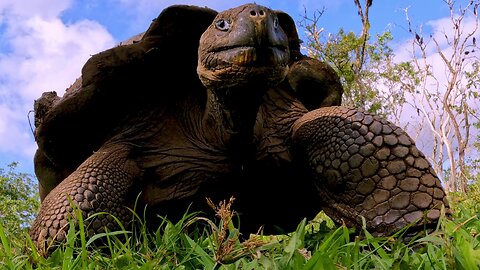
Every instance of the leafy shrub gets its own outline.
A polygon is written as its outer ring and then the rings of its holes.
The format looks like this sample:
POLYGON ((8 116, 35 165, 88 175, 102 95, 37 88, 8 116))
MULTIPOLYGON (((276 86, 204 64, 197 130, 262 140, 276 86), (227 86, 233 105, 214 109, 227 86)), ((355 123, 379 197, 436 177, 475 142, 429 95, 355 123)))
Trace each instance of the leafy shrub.
POLYGON ((8 165, 8 170, 0 169, 0 223, 4 228, 8 228, 12 232, 26 229, 33 220, 39 208, 40 202, 38 194, 38 189, 36 181, 33 180, 31 175, 24 173, 20 173, 16 171, 17 163, 14 162, 8 165))

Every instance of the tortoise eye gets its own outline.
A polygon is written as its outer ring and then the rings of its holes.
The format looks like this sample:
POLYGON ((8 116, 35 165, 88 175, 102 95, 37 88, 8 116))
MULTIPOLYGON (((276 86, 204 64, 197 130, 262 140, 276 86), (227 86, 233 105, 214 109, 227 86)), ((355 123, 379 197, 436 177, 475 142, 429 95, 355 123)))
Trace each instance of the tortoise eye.
POLYGON ((279 27, 279 22, 278 17, 275 17, 273 23, 273 25, 275 29, 279 27))
POLYGON ((222 19, 220 19, 215 22, 215 26, 218 30, 225 31, 229 30, 230 28, 230 22, 228 20, 222 19))

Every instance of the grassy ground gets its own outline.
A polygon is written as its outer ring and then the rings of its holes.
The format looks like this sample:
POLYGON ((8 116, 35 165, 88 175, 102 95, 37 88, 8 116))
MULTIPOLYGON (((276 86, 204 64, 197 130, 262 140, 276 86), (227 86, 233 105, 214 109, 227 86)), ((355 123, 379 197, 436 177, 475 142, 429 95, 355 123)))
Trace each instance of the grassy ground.
POLYGON ((270 236, 252 235, 249 239, 241 241, 235 223, 231 202, 223 202, 214 206, 218 219, 210 220, 194 214, 187 214, 176 224, 165 219, 156 232, 147 232, 139 217, 136 221, 138 230, 135 234, 126 229, 119 231, 97 235, 92 238, 87 238, 82 223, 77 231, 71 229, 67 236, 67 242, 56 250, 46 259, 39 255, 25 232, 12 232, 0 227, 0 269, 470 269, 478 269, 480 265, 480 250, 479 241, 480 225, 478 204, 480 192, 473 192, 467 196, 454 195, 451 199, 455 214, 452 219, 442 219, 437 230, 424 236, 405 241, 401 232, 389 237, 375 237, 363 230, 360 237, 350 229, 342 226, 337 228, 326 218, 321 215, 313 222, 300 221, 296 231, 288 235, 270 236))

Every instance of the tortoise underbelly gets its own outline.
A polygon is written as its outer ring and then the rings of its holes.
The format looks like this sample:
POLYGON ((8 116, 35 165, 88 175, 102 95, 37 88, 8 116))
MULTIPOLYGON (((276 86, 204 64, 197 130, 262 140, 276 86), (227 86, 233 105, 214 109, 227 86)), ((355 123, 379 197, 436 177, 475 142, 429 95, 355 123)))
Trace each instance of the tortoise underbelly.
POLYGON ((199 211, 208 214, 214 214, 205 201, 209 197, 215 204, 222 200, 227 200, 232 196, 236 198, 233 208, 240 216, 243 230, 247 232, 256 232, 262 225, 267 232, 279 227, 288 230, 294 229, 300 220, 305 217, 312 218, 319 212, 318 207, 313 207, 318 203, 312 186, 304 182, 305 178, 295 170, 294 165, 288 162, 279 163, 268 160, 253 160, 246 163, 242 166, 227 162, 208 162, 197 160, 185 162, 176 161, 156 168, 157 172, 146 175, 148 183, 143 190, 142 200, 149 205, 152 215, 165 215, 172 219, 180 219, 188 208, 190 212, 199 211), (172 173, 169 178, 162 177, 167 171, 172 173), (288 219, 284 213, 289 213, 288 219), (150 181, 153 177, 157 180, 150 181))

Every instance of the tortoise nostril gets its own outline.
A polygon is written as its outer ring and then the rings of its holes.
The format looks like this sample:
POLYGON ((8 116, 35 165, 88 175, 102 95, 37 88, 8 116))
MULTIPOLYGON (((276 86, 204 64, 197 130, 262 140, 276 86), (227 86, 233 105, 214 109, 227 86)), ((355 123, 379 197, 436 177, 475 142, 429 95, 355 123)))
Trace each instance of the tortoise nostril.
POLYGON ((250 15, 253 17, 263 17, 267 14, 266 13, 263 9, 255 9, 257 8, 250 10, 250 15))

